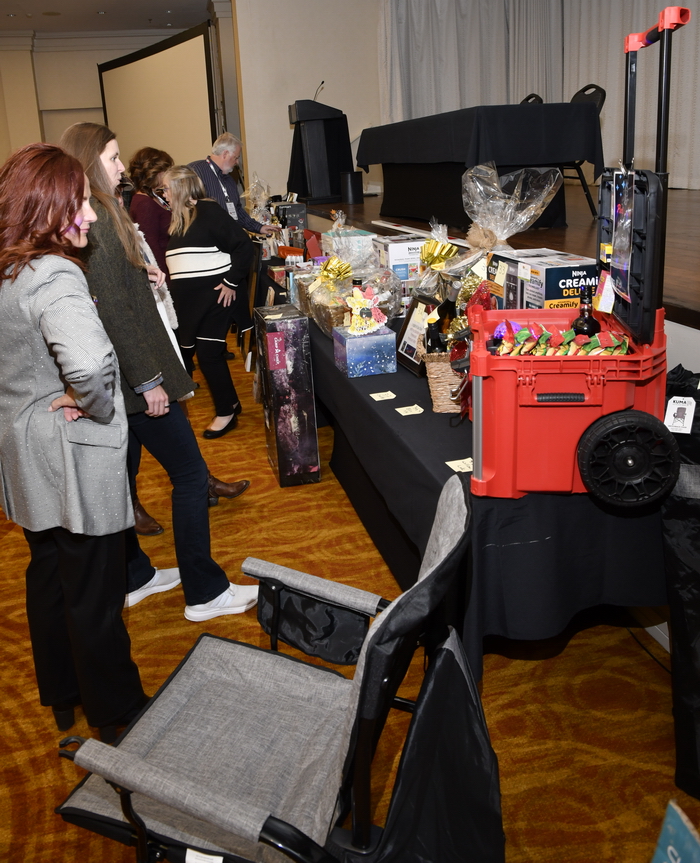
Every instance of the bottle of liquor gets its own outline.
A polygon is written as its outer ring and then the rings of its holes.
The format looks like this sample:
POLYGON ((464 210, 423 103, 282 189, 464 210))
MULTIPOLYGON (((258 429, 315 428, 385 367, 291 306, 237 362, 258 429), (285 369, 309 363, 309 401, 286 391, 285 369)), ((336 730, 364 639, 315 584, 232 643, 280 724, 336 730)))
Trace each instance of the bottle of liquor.
POLYGON ((585 335, 591 337, 600 332, 601 328, 600 322, 593 316, 592 299, 592 288, 589 284, 580 288, 580 308, 579 315, 573 322, 571 327, 576 335, 585 335))
POLYGON ((458 280, 454 280, 446 299, 438 306, 437 311, 440 332, 444 334, 448 333, 450 325, 457 315, 456 302, 458 296, 461 288, 461 282, 458 280))
POLYGON ((443 353, 447 351, 446 342, 445 338, 440 331, 440 323, 439 319, 431 321, 429 317, 426 330, 426 351, 428 354, 433 353, 443 353))

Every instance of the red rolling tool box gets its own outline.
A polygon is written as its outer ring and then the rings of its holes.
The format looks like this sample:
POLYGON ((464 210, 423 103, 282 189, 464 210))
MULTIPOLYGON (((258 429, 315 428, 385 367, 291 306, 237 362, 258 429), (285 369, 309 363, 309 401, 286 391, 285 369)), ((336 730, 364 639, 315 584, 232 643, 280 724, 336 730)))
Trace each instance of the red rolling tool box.
POLYGON ((563 309, 488 311, 478 307, 468 310, 472 336, 470 371, 472 382, 473 462, 472 493, 482 496, 517 498, 531 492, 589 493, 611 506, 636 507, 654 502, 670 491, 678 476, 679 455, 675 439, 663 423, 666 376, 664 317, 662 305, 668 175, 666 171, 670 88, 671 34, 690 20, 690 9, 669 6, 660 15, 658 24, 643 33, 631 34, 626 40, 627 68, 623 165, 619 171, 607 169, 602 176, 599 195, 598 236, 600 251, 612 246, 612 256, 599 252, 599 271, 608 270, 617 290, 612 315, 595 313, 602 330, 627 334, 630 352, 624 355, 568 356, 494 355, 494 330, 506 317, 524 327, 536 323, 547 329, 568 330, 579 311, 563 309), (660 42, 660 71, 656 171, 633 170, 637 51, 660 42))

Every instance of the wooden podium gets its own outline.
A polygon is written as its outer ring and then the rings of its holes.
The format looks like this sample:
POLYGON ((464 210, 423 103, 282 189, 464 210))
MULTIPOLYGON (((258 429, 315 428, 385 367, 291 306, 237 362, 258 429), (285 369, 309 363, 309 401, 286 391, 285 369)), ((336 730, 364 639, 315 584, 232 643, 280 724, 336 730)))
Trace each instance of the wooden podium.
POLYGON ((287 188, 287 192, 296 192, 300 200, 309 204, 341 201, 341 173, 354 171, 348 128, 347 117, 341 110, 311 100, 300 100, 289 106, 290 123, 295 126, 287 188))

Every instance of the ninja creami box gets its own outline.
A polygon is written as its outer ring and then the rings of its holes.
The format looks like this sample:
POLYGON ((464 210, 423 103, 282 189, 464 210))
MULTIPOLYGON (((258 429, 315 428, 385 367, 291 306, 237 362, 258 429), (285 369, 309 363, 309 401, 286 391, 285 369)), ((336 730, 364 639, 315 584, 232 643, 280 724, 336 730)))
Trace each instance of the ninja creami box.
POLYGON ((258 377, 264 412, 268 459, 282 487, 320 482, 320 469, 309 335, 309 320, 292 304, 256 308, 254 313, 258 354, 258 377))
POLYGON ((488 279, 499 287, 492 289, 492 295, 496 300, 498 308, 578 308, 581 286, 590 285, 594 292, 598 282, 597 263, 594 259, 543 248, 536 249, 511 250, 492 253, 488 266, 488 279))

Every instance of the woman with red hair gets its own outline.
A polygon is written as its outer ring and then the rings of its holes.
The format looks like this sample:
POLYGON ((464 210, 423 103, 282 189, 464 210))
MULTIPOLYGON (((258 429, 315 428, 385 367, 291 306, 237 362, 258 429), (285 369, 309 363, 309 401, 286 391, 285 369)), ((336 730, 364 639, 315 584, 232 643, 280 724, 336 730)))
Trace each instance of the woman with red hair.
POLYGON ((31 144, 14 153, 0 170, 0 476, 3 508, 8 518, 22 526, 32 554, 26 576, 28 621, 41 703, 52 708, 60 731, 73 725, 75 705, 82 704, 88 723, 99 728, 103 740, 114 740, 117 726, 131 720, 146 702, 137 667, 130 657, 130 640, 121 616, 126 586, 124 530, 133 524, 126 472, 127 423, 115 352, 97 314, 78 256, 96 216, 90 204, 90 188, 79 161, 51 145, 31 144))

